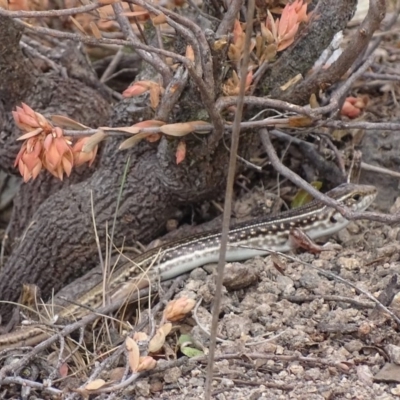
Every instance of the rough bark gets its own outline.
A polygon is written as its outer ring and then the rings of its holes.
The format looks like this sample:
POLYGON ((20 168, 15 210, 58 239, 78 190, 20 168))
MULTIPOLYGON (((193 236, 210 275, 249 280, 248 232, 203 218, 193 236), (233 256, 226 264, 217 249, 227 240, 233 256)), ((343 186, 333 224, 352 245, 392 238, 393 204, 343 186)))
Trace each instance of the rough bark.
MULTIPOLYGON (((54 185, 52 178, 45 176, 29 186, 24 184, 21 203, 16 206, 16 217, 23 217, 15 230, 20 234, 23 226, 28 229, 24 234, 23 239, 14 250, 0 276, 0 296, 2 300, 17 301, 22 282, 35 283, 40 286, 44 298, 95 266, 99 262, 92 221, 91 194, 100 241, 105 244, 106 226, 113 221, 122 175, 129 155, 130 165, 119 210, 114 240, 116 246, 139 239, 144 243, 149 242, 162 230, 167 219, 174 215, 180 205, 194 203, 206 198, 211 198, 223 191, 228 155, 225 145, 221 142, 211 154, 207 154, 207 139, 188 136, 186 160, 177 167, 175 160, 176 140, 162 139, 160 143, 153 144, 142 142, 131 150, 124 152, 116 151, 122 139, 111 139, 107 141, 103 155, 94 173, 86 180, 78 174, 62 184, 54 185), (41 195, 29 203, 37 193, 41 195)), ((19 147, 14 141, 17 132, 7 112, 20 101, 26 101, 39 112, 65 114, 84 123, 95 126, 101 125, 109 112, 109 104, 100 93, 102 87, 93 79, 81 79, 81 73, 70 69, 70 79, 64 82, 50 75, 29 76, 22 88, 11 86, 5 89, 15 93, 10 103, 5 106, 4 96, 0 99, 3 106, 0 110, 1 116, 6 116, 2 126, 4 132, 0 138, 5 145, 0 152, 0 166, 5 167, 14 158, 19 147)), ((109 125, 114 126, 129 125, 140 120, 151 119, 153 114, 149 108, 137 101, 124 100, 115 107, 109 125)), ((193 85, 182 97, 180 106, 169 117, 175 121, 185 120, 204 108, 193 100, 199 97, 193 85)), ((257 135, 247 131, 241 138, 241 155, 247 158, 259 144, 257 135)), ((12 308, 8 305, 2 305, 0 311, 6 320, 12 308)), ((216 85, 218 90, 222 76, 217 69, 215 75, 220 75, 216 85)), ((305 73, 310 61, 302 66, 302 73, 305 73)), ((0 18, 2 25, 13 24, 0 18)), ((278 87, 281 81, 277 77, 274 87, 278 87)), ((0 56, 0 65, 6 61, 0 56)), ((310 56, 315 59, 317 51, 310 56)), ((336 33, 331 30, 328 36, 336 33)))
MULTIPOLYGON (((13 253, 0 276, 0 292, 3 298, 15 299, 22 282, 34 282, 40 286, 44 297, 49 296, 53 288, 57 290, 95 266, 98 262, 97 250, 94 235, 91 207, 91 193, 93 193, 94 213, 101 243, 105 243, 105 223, 111 224, 114 215, 123 172, 128 156, 128 152, 116 152, 119 140, 113 140, 107 144, 104 161, 90 179, 60 190, 39 206, 32 219, 32 223, 24 239, 13 253)), ((212 195, 216 188, 221 186, 225 177, 225 170, 228 154, 223 145, 208 159, 198 160, 193 164, 184 168, 172 167, 169 147, 176 144, 165 139, 159 144, 141 143, 130 151, 131 162, 124 189, 123 199, 118 212, 118 222, 114 242, 119 247, 124 240, 129 244, 138 239, 145 243, 153 239, 158 232, 163 229, 166 221, 173 216, 180 204, 195 202, 212 195)), ((10 308, 3 306, 2 313, 7 316, 10 308)), ((248 135, 249 142, 252 135, 248 135)))

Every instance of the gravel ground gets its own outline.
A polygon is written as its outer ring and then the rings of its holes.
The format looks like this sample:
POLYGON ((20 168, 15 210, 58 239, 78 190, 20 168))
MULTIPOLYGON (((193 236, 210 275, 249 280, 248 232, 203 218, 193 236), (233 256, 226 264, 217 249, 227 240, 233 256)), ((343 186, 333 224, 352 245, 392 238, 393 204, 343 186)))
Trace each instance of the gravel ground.
MULTIPOLYGON (((355 288, 381 298, 385 305, 398 289, 395 281, 400 271, 398 234, 400 229, 376 223, 353 222, 335 238, 343 250, 325 251, 316 256, 305 253, 295 255, 297 262, 280 256, 277 260, 267 257, 227 265, 227 277, 219 328, 219 338, 213 385, 214 399, 228 399, 390 399, 400 397, 400 343, 397 325, 390 316, 376 309, 374 302, 355 288), (318 269, 337 275, 350 284, 322 275, 318 269)), ((178 361, 178 365, 138 381, 125 394, 135 394, 135 399, 197 399, 204 394, 205 364, 198 360, 178 361)), ((187 296, 204 300, 195 313, 196 318, 187 318, 179 327, 179 333, 190 332, 198 347, 208 347, 208 337, 201 328, 208 330, 211 319, 210 307, 214 292, 212 275, 213 265, 192 272, 184 287, 176 297, 187 296)), ((169 343, 172 349, 176 342, 176 337, 171 337, 169 343)), ((390 308, 396 313, 396 295, 390 308)), ((166 362, 161 360, 158 364, 159 369, 166 362)))

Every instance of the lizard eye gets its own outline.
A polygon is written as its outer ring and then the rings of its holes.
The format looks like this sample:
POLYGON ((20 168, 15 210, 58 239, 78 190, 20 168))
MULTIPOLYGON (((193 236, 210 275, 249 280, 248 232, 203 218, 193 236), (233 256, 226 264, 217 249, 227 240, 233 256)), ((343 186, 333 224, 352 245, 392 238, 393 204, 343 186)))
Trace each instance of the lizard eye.
POLYGON ((352 196, 353 200, 358 201, 360 200, 361 196, 360 194, 355 194, 352 196))

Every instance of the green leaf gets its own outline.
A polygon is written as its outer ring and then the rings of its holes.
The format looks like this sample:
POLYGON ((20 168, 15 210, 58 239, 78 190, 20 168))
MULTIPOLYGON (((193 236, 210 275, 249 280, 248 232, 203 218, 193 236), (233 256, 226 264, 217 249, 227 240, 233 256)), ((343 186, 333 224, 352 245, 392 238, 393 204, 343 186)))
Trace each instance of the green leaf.
POLYGON ((178 344, 180 348, 193 344, 193 340, 192 337, 188 334, 181 334, 178 340, 178 344))
MULTIPOLYGON (((291 203, 291 209, 297 208, 302 206, 312 201, 313 197, 303 189, 300 189, 294 197, 291 203)), ((318 181, 314 181, 316 182, 311 182, 311 185, 315 188, 319 190, 320 190, 322 186, 322 182, 318 181)))
POLYGON ((183 347, 182 349, 181 347, 181 352, 188 357, 191 358, 199 356, 203 356, 204 354, 204 352, 195 348, 187 347, 183 347))

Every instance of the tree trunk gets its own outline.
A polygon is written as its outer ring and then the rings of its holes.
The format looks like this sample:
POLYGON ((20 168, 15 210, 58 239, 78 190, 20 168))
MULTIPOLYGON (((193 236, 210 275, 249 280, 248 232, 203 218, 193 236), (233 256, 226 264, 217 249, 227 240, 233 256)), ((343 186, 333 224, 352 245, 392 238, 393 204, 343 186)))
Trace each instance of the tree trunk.
MULTIPOLYGON (((118 214, 114 243, 117 247, 135 240, 147 243, 163 230, 168 219, 174 216, 181 206, 212 198, 223 191, 227 170, 229 136, 225 135, 225 144, 220 140, 212 152, 208 151, 207 137, 186 136, 187 152, 185 161, 176 166, 175 154, 178 141, 163 137, 159 143, 140 142, 137 146, 127 151, 117 151, 118 147, 123 139, 117 138, 108 139, 97 166, 93 169, 82 169, 60 184, 45 172, 37 181, 23 185, 16 200, 13 222, 13 238, 22 236, 0 274, 0 296, 2 300, 17 301, 22 283, 35 283, 41 288, 44 299, 96 265, 99 261, 94 232, 93 221, 94 217, 101 244, 105 243, 107 223, 109 231, 116 211, 117 200, 125 167, 129 159, 129 165, 118 214)), ((0 34, 12 30, 14 40, 9 45, 15 50, 12 59, 3 57, 9 46, 4 42, 1 46, 7 48, 0 52, 0 81, 8 80, 10 84, 4 87, 0 86, 2 127, 0 155, 0 166, 9 171, 19 148, 14 139, 20 135, 10 116, 10 111, 23 100, 36 111, 47 114, 64 114, 87 125, 94 127, 105 125, 111 110, 110 102, 100 84, 69 71, 69 78, 62 78, 54 73, 43 74, 38 70, 33 74, 19 50, 18 42, 20 35, 19 30, 11 20, 0 16, 0 34), (13 75, 4 68, 6 63, 14 65, 13 75)), ((139 121, 153 118, 153 112, 148 106, 137 100, 127 99, 114 106, 109 126, 127 126, 139 121)), ((191 82, 181 97, 178 111, 174 110, 169 117, 171 121, 188 121, 188 115, 197 115, 204 107, 196 101, 199 97, 196 89, 191 82)), ((241 155, 247 159, 260 145, 256 132, 244 132, 241 137, 241 155)), ((10 305, 2 304, 0 310, 3 320, 7 320, 11 309, 10 305)), ((275 90, 281 83, 272 84, 266 76, 262 87, 275 90)), ((307 57, 315 58, 323 50, 323 46, 313 43, 317 50, 307 57)), ((327 41, 338 31, 325 26, 327 41)), ((217 91, 221 89, 221 77, 216 81, 217 91)), ((300 71, 305 73, 311 61, 300 71)), ((214 73, 221 75, 217 66, 214 73)), ((304 46, 304 39, 297 44, 304 46)))

